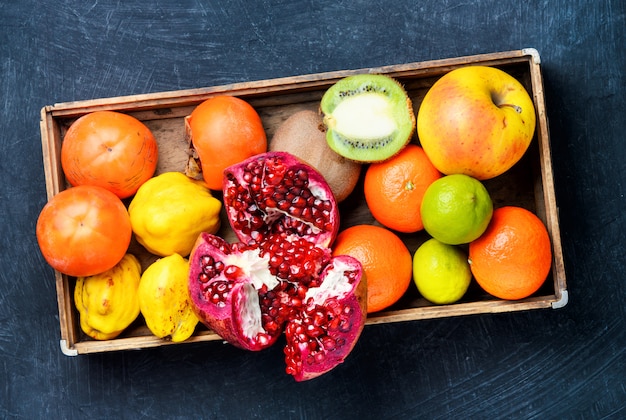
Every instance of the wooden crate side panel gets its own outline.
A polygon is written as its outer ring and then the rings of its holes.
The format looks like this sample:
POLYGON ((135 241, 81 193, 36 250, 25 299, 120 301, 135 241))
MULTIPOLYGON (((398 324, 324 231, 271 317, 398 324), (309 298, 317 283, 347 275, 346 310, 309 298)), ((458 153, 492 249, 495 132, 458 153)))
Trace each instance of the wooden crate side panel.
POLYGON ((48 200, 60 191, 60 187, 63 181, 64 177, 62 172, 60 156, 61 152, 61 144, 62 140, 59 125, 56 119, 51 115, 51 107, 44 107, 41 111, 40 127, 41 135, 43 163, 46 182, 46 188, 48 200))
POLYGON ((397 322, 402 322, 427 319, 473 315, 491 313, 499 313, 530 310, 545 308, 550 308, 553 300, 551 297, 536 297, 518 301, 510 301, 494 300, 439 306, 432 306, 415 309, 405 309, 393 311, 389 311, 379 314, 369 314, 365 325, 370 325, 397 322))
MULTIPOLYGON (((140 337, 119 338, 119 339, 99 341, 91 340, 76 343, 73 348, 74 351, 70 355, 86 354, 107 352, 129 350, 137 350, 179 344, 165 339, 161 339, 155 336, 138 336, 140 337)), ((213 332, 209 331, 192 336, 184 342, 185 344, 216 341, 223 341, 223 339, 213 332)))
MULTIPOLYGON (((60 161, 61 139, 59 124, 50 114, 50 107, 44 107, 41 111, 40 125, 43 161, 46 183, 47 200, 49 200, 55 195, 61 191, 64 180, 60 161)), ((72 289, 69 286, 69 277, 55 270, 54 272, 56 293, 59 316, 60 331, 62 347, 72 348, 77 339, 75 312, 70 294, 72 289)))
POLYGON ((548 122, 543 85, 543 79, 539 62, 537 58, 531 62, 531 72, 534 100, 538 117, 538 136, 540 140, 539 155, 541 166, 542 192, 543 196, 540 198, 544 204, 543 219, 550 234, 552 243, 553 257, 552 273, 556 298, 555 302, 560 308, 567 303, 565 272, 558 215, 558 208, 554 186, 552 159, 548 122))

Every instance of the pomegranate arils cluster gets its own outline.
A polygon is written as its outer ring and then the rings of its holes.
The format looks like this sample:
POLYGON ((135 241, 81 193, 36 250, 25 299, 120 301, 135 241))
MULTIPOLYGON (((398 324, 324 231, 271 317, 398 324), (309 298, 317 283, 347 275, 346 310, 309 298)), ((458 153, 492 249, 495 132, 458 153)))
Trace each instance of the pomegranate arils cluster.
POLYGON ((247 243, 251 241, 264 242, 270 233, 287 233, 305 237, 315 238, 315 242, 328 246, 333 241, 338 229, 338 212, 335 200, 327 183, 319 173, 310 167, 303 167, 303 163, 293 156, 285 153, 266 153, 249 159, 243 163, 226 169, 223 191, 225 204, 230 223, 242 242, 247 243))
MULTIPOLYGON (((302 354, 306 353, 306 360, 303 362, 311 366, 317 363, 322 363, 326 357, 325 352, 329 352, 341 347, 346 344, 345 338, 341 337, 333 338, 328 332, 339 328, 340 324, 347 327, 351 322, 348 320, 341 320, 338 314, 333 313, 332 310, 319 305, 309 305, 305 311, 306 315, 289 323, 285 331, 286 336, 291 345, 285 346, 284 350, 287 365, 286 372, 292 375, 297 375, 302 371, 303 367, 302 354)), ((340 313, 343 311, 339 309, 340 313)))
POLYGON ((287 279, 291 281, 309 285, 319 279, 319 274, 330 259, 330 249, 325 247, 321 247, 314 243, 300 237, 284 234, 272 234, 260 246, 263 254, 269 257, 270 272, 274 275, 282 279, 287 279))
POLYGON ((204 233, 199 238, 190 256, 189 290, 195 312, 204 324, 233 345, 250 350, 261 350, 273 344, 285 330, 286 345, 284 350, 288 372, 298 381, 314 378, 340 364, 353 348, 362 330, 366 315, 366 283, 360 279, 363 273, 361 263, 349 256, 332 256, 330 247, 338 231, 339 215, 336 201, 323 177, 313 168, 287 153, 271 152, 256 156, 226 169, 223 188, 224 205, 231 227, 241 242, 230 244, 217 236, 204 233))

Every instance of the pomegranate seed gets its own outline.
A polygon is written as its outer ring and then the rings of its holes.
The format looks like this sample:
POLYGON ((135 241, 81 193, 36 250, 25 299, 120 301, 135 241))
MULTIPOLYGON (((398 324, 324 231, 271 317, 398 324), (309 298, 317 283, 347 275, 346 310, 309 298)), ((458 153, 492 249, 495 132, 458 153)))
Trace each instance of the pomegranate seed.
POLYGON ((239 267, 232 265, 230 265, 225 268, 224 273, 225 276, 230 279, 233 280, 237 279, 239 276, 244 275, 239 267))
POLYGON ((302 299, 296 296, 295 296, 291 298, 290 303, 289 303, 291 307, 297 308, 302 306, 302 299))
POLYGON ((303 209, 300 207, 292 206, 289 208, 289 212, 292 216, 293 217, 300 217, 303 209))
POLYGON ((281 175, 274 172, 266 171, 265 180, 266 183, 270 185, 278 185, 282 181, 282 177, 281 175))
POLYGON ((267 334, 263 333, 259 333, 257 336, 257 342, 263 346, 267 345, 271 340, 271 337, 267 334))
POLYGON ((290 272, 291 276, 296 277, 298 277, 302 275, 302 267, 297 265, 294 265, 290 267, 290 272))
POLYGON ((328 327, 327 327, 329 331, 336 331, 339 329, 340 319, 338 318, 334 318, 333 320, 332 318, 328 324, 328 327))
POLYGON ((326 317, 324 313, 322 312, 318 312, 314 314, 313 319, 313 324, 317 326, 320 326, 324 324, 326 319, 326 317))
POLYGON ((279 305, 278 312, 278 316, 284 318, 286 318, 291 314, 292 310, 292 309, 285 305, 279 305))
POLYGON ((312 211, 310 207, 305 207, 301 209, 300 217, 306 220, 310 220, 311 219, 312 211))
POLYGON ((263 227, 265 223, 263 217, 258 215, 252 215, 249 220, 250 229, 254 231, 255 231, 262 228, 263 227))
POLYGON ((340 318, 337 318, 340 320, 339 325, 339 331, 344 332, 344 333, 350 331, 352 327, 352 324, 349 318, 345 318, 344 317, 340 318))
POLYGON ((336 347, 336 340, 328 336, 326 336, 320 341, 322 341, 322 345, 325 350, 330 351, 334 350, 336 347))
POLYGON ((306 329, 307 335, 313 338, 316 338, 324 334, 324 330, 321 327, 310 324, 306 326, 306 329))
POLYGON ((284 199, 277 202, 277 208, 281 210, 286 211, 289 209, 290 205, 289 201, 286 199, 284 199))
POLYGON ((264 324, 264 329, 270 333, 271 334, 277 333, 280 327, 280 326, 276 321, 272 320, 264 324))
POLYGON ((280 255, 277 253, 272 253, 269 262, 270 266, 275 268, 276 267, 280 266, 284 261, 284 258, 280 255))

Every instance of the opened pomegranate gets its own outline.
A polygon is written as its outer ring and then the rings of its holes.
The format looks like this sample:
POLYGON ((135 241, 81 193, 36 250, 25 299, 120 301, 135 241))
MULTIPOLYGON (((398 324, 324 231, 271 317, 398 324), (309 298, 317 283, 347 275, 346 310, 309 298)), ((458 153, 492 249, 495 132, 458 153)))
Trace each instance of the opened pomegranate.
POLYGON ((189 293, 193 308, 201 322, 232 344, 245 349, 259 350, 273 344, 280 332, 273 335, 261 328, 259 298, 258 289, 265 287, 276 288, 278 279, 270 274, 266 258, 259 257, 258 252, 237 244, 231 245, 220 237, 203 232, 199 237, 190 255, 189 293))
POLYGON ((321 272, 330 259, 330 248, 321 248, 310 242, 300 239, 294 243, 286 240, 283 234, 275 235, 263 244, 228 243, 220 237, 203 232, 199 237, 190 256, 190 267, 189 288, 191 300, 197 315, 202 322, 223 338, 235 346, 249 350, 261 350, 273 344, 281 333, 287 320, 293 316, 294 309, 301 306, 309 285, 319 285, 321 272))
POLYGON ((258 243, 264 242, 267 236, 273 233, 286 233, 296 235, 322 246, 328 247, 334 241, 339 227, 339 216, 337 204, 328 184, 320 173, 291 154, 283 152, 267 152, 250 158, 225 170, 223 189, 224 203, 231 226, 241 241, 247 244, 252 240, 258 243))
MULTIPOLYGON (((197 315, 204 324, 233 345, 248 350, 262 350, 272 345, 285 329, 287 342, 285 349, 287 372, 299 381, 310 379, 328 371, 343 361, 353 348, 363 328, 366 315, 366 286, 361 265, 356 259, 348 256, 330 257, 330 252, 309 243, 308 252, 304 240, 300 245, 305 251, 304 255, 286 253, 282 256, 297 266, 309 265, 305 262, 310 260, 313 268, 307 275, 302 275, 299 268, 295 277, 288 273, 286 280, 272 257, 284 253, 274 246, 241 243, 229 244, 219 237, 204 232, 199 238, 190 257, 190 271, 189 286, 191 301, 197 315), (303 279, 294 281, 290 278, 303 279)), ((283 242, 284 246, 290 246, 290 242, 283 242)))
POLYGON ((320 286, 309 288, 305 295, 304 302, 295 312, 294 316, 289 320, 285 330, 286 344, 284 351, 287 366, 286 371, 298 381, 312 379, 330 370, 342 362, 351 351, 356 343, 364 326, 367 313, 367 290, 366 282, 360 262, 349 256, 344 255, 333 257, 320 276, 320 286))
POLYGON ((233 345, 250 350, 261 350, 273 345, 284 330, 287 341, 285 352, 288 373, 299 381, 316 377, 341 363, 352 349, 362 330, 366 315, 366 287, 360 262, 348 256, 331 257, 330 247, 337 233, 339 218, 336 202, 325 180, 317 171, 287 153, 271 152, 259 155, 226 169, 223 188, 224 204, 230 223, 240 242, 231 244, 219 237, 206 233, 200 235, 190 255, 189 291, 196 314, 203 323, 233 345))

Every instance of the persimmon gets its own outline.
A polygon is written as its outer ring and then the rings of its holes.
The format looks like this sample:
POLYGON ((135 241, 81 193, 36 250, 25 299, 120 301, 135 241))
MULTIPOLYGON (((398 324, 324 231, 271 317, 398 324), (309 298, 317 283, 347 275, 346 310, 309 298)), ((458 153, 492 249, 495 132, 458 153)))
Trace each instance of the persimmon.
POLYGON ((112 192, 122 199, 132 196, 142 184, 154 175, 158 158, 158 145, 150 129, 139 120, 129 115, 111 111, 97 111, 82 116, 71 124, 64 137, 61 150, 61 160, 63 171, 67 180, 72 186, 85 185, 94 185, 102 187, 112 192))
POLYGON ((113 268, 124 256, 130 243, 132 233, 129 215, 121 199, 111 192, 101 187, 84 185, 67 189, 52 197, 40 212, 36 227, 37 240, 44 259, 56 270, 67 275, 79 277, 99 274, 113 268))
POLYGON ((236 97, 223 95, 210 98, 198 105, 186 119, 186 124, 194 148, 200 160, 203 178, 208 187, 213 190, 221 190, 222 186, 224 169, 253 156, 267 151, 267 139, 261 119, 257 112, 248 102, 236 97))

